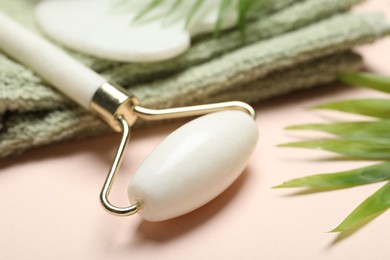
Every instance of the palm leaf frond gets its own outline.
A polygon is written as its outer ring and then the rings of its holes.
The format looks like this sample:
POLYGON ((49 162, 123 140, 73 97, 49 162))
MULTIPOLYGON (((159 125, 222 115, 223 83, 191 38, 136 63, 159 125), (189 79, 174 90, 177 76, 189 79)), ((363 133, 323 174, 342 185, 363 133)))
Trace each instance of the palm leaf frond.
POLYGON ((333 189, 337 189, 345 187, 350 187, 380 182, 387 180, 390 180, 390 162, 383 163, 377 164, 370 166, 342 172, 334 173, 319 174, 287 181, 280 185, 273 187, 276 188, 311 188, 316 189, 320 188, 333 189))
POLYGON ((319 140, 314 140, 295 142, 280 145, 280 147, 285 147, 306 148, 319 150, 323 150, 340 154, 350 157, 354 158, 363 159, 386 160, 390 159, 390 140, 381 140, 377 141, 369 140, 359 140, 337 139, 321 139, 319 140))
POLYGON ((191 7, 188 13, 186 19, 185 24, 186 28, 191 22, 194 17, 200 9, 204 2, 204 0, 196 0, 194 4, 191 7))
POLYGON ((383 92, 390 93, 390 78, 385 76, 373 74, 372 73, 354 72, 345 72, 339 74, 338 77, 339 80, 347 84, 362 86, 378 90, 383 92))
MULTIPOLYGON (((390 108, 390 99, 369 99, 347 100, 324 104, 314 107, 317 109, 328 109, 379 118, 381 120, 373 121, 345 122, 340 123, 320 124, 310 124, 290 126, 287 130, 312 130, 326 132, 336 136, 339 138, 309 140, 284 144, 280 147, 294 147, 324 150, 361 159, 390 160, 390 108)), ((385 162, 375 165, 338 173, 326 174, 319 174, 287 181, 275 187, 278 188, 321 188, 334 189, 351 187, 390 180, 390 162, 385 162)), ((339 232, 347 230, 372 217, 390 208, 390 181, 385 185, 373 194, 364 201, 352 212, 332 232, 339 232)), ((342 82, 366 87, 381 91, 386 93, 390 93, 390 78, 388 77, 365 73, 352 72, 341 73, 338 77, 342 82)))
POLYGON ((344 139, 350 139, 373 140, 390 140, 390 120, 380 120, 378 121, 371 121, 351 122, 347 122, 324 124, 311 124, 297 125, 291 126, 285 129, 292 130, 312 130, 324 132, 329 133, 335 135, 344 139))
POLYGON ((226 13, 230 7, 232 3, 232 0, 222 0, 219 8, 217 21, 215 27, 214 32, 214 36, 218 37, 220 33, 221 29, 225 16, 226 13))
POLYGON ((238 15, 237 24, 242 34, 245 32, 246 24, 249 11, 254 7, 257 1, 249 0, 239 0, 237 6, 237 11, 238 15))
POLYGON ((177 10, 182 2, 182 0, 175 0, 171 6, 168 10, 168 13, 167 11, 166 16, 169 16, 177 10))
POLYGON ((346 218, 339 226, 332 230, 332 232, 339 232, 344 231, 358 224, 364 220, 372 216, 380 213, 390 208, 390 182, 389 182, 381 188, 376 192, 364 201, 352 212, 346 218))
MULTIPOLYGON (((245 35, 245 31, 250 11, 255 9, 260 6, 265 5, 263 4, 269 0, 221 0, 218 11, 218 17, 214 29, 214 35, 217 36, 220 34, 223 22, 226 18, 228 12, 232 10, 236 9, 237 17, 237 27, 239 28, 243 35, 245 35)), ((150 0, 135 16, 134 21, 140 20, 156 8, 170 1, 166 0, 150 0)), ((205 2, 205 0, 190 0, 193 2, 188 10, 186 14, 185 23, 186 28, 191 22, 194 18, 201 9, 201 7, 205 2)), ((169 16, 178 10, 180 5, 182 4, 182 0, 174 0, 165 15, 165 16, 169 16)))
POLYGON ((314 109, 324 109, 333 110, 350 113, 368 116, 380 118, 390 118, 390 99, 380 99, 377 98, 373 99, 364 99, 348 100, 340 101, 329 103, 319 105, 314 107, 314 109))
POLYGON ((135 15, 134 21, 137 21, 144 17, 147 14, 152 10, 154 9, 162 4, 163 4, 164 0, 151 0, 146 6, 140 10, 136 16, 135 15))

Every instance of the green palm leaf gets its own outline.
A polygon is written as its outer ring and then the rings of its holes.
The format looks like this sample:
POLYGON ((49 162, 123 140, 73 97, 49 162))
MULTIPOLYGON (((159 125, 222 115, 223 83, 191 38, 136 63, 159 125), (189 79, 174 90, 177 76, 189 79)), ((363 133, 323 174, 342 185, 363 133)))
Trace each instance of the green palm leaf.
POLYGON ((220 6, 218 13, 218 16, 217 21, 215 27, 214 34, 217 38, 219 36, 221 29, 221 27, 223 23, 225 16, 226 13, 230 7, 232 3, 232 0, 222 0, 220 6))
POLYGON ((381 120, 370 122, 371 121, 353 122, 348 122, 325 124, 311 124, 297 125, 291 126, 286 129, 290 130, 312 130, 325 132, 333 134, 343 138, 350 139, 362 139, 379 140, 383 139, 390 140, 390 120, 381 120))
POLYGON ((281 147, 288 147, 307 148, 328 151, 345 155, 350 157, 364 159, 372 159, 385 160, 390 159, 390 140, 359 140, 337 139, 321 139, 319 140, 314 140, 295 142, 279 145, 281 147))
POLYGON ((338 74, 338 79, 343 82, 348 84, 355 85, 363 86, 378 90, 383 92, 390 93, 390 78, 385 76, 378 75, 369 73, 355 72, 346 72, 338 74))
POLYGON ((332 230, 332 232, 339 232, 344 231, 358 224, 367 218, 368 218, 389 209, 390 205, 390 182, 389 182, 364 201, 349 215, 347 217, 339 226, 332 230))
POLYGON ((238 19, 237 23, 242 33, 245 31, 246 25, 246 21, 249 11, 253 8, 256 3, 256 1, 252 0, 239 0, 237 5, 238 19))
MULTIPOLYGON (((218 12, 218 17, 215 26, 214 31, 214 35, 218 36, 220 33, 222 25, 227 13, 232 9, 233 3, 235 3, 237 15, 237 25, 240 29, 244 36, 248 18, 250 11, 258 7, 262 7, 267 0, 221 0, 218 12)), ((154 9, 158 7, 167 2, 166 0, 150 0, 145 7, 140 10, 135 16, 134 21, 138 21, 154 9)), ((199 11, 201 6, 204 4, 205 0, 192 0, 193 3, 186 15, 185 25, 188 26, 199 11)), ((182 2, 182 0, 175 0, 171 5, 166 14, 168 16, 175 12, 178 8, 182 2)))
POLYGON ((175 9, 176 11, 177 9, 180 5, 182 2, 182 0, 175 0, 175 1, 169 9, 166 15, 166 16, 170 16, 173 12, 174 14, 175 9))
POLYGON ((135 16, 134 21, 137 21, 144 17, 147 14, 152 10, 161 5, 164 1, 165 0, 151 0, 144 8, 140 10, 138 14, 135 16))
MULTIPOLYGON (((361 99, 359 100, 348 100, 319 105, 313 108, 320 109, 328 109, 380 118, 382 120, 372 121, 348 122, 324 124, 310 124, 290 126, 286 129, 293 130, 313 130, 325 132, 336 135, 340 139, 328 139, 310 140, 279 145, 282 147, 292 147, 318 149, 324 150, 361 159, 369 159, 390 160, 390 119, 390 99, 361 99)), ((275 188, 295 188, 299 187, 308 188, 318 188, 333 189, 344 188, 390 180, 390 161, 378 164, 353 170, 329 174, 319 174, 287 181, 280 185, 275 188)), ((360 204, 352 213, 347 216, 343 222, 332 231, 337 232, 344 231, 386 210, 390 207, 390 181, 388 183, 360 204)), ((338 75, 338 78, 345 83, 363 86, 384 92, 390 93, 390 78, 373 74, 365 73, 346 72, 338 75)))
POLYGON ((390 180, 390 162, 382 163, 370 166, 352 170, 329 174, 319 174, 287 181, 282 184, 274 187, 277 188, 296 188, 300 187, 309 188, 319 188, 336 189, 344 187, 349 187, 368 184, 379 182, 387 180, 390 180))
POLYGON ((390 99, 358 99, 356 100, 351 100, 341 101, 330 103, 320 105, 313 107, 316 109, 327 109, 357 114, 375 117, 380 118, 390 119, 390 99))
POLYGON ((204 2, 204 0, 196 0, 196 1, 190 9, 190 11, 188 12, 185 24, 186 27, 190 24, 192 20, 196 13, 197 13, 204 2))

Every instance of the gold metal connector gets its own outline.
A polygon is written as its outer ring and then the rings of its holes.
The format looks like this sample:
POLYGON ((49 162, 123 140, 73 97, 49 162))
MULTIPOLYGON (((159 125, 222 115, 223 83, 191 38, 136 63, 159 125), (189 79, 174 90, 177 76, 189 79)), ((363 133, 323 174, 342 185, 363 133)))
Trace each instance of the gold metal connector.
POLYGON ((95 93, 90 104, 90 109, 109 125, 113 129, 118 132, 122 131, 121 127, 117 119, 118 116, 122 116, 127 122, 130 126, 137 120, 137 116, 134 112, 134 106, 139 104, 138 99, 126 90, 120 86, 114 83, 108 83, 108 82, 101 85, 101 86, 95 93))

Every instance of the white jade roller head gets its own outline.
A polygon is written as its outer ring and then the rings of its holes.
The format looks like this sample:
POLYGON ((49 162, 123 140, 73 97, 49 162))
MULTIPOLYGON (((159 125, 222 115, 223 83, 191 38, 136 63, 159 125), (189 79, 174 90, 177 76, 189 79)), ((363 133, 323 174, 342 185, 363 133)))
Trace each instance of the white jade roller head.
POLYGON ((0 12, 0 49, 12 57, 33 70, 50 84, 85 108, 90 110, 105 121, 114 130, 122 133, 122 138, 100 195, 101 204, 109 213, 120 216, 127 216, 138 212, 145 220, 158 221, 176 217, 191 211, 203 205, 225 190, 242 172, 257 141, 257 128, 254 120, 255 114, 253 108, 245 103, 236 101, 194 106, 155 110, 140 106, 140 101, 130 93, 117 85, 107 82, 104 78, 75 60, 62 50, 45 39, 29 31, 4 14, 0 12), (115 177, 119 169, 130 134, 130 128, 138 118, 145 120, 158 120, 200 115, 205 115, 188 123, 171 134, 156 148, 139 168, 130 184, 128 192, 131 205, 127 207, 118 207, 111 204, 108 197, 115 177))
POLYGON ((176 217, 189 212, 205 204, 221 193, 234 182, 243 170, 257 142, 258 133, 255 121, 247 114, 241 111, 222 111, 200 117, 186 124, 175 131, 159 144, 138 169, 129 186, 128 193, 131 203, 139 202, 141 206, 139 213, 144 219, 151 221, 160 221, 176 217))

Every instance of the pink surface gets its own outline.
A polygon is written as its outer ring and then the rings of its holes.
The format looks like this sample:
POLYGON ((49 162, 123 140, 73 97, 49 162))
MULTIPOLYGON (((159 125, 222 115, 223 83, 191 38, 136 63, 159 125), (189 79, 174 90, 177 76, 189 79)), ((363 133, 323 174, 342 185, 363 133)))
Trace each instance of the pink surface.
MULTIPOLYGON (((303 109, 322 102, 347 98, 384 95, 370 90, 344 87, 336 85, 314 90, 297 93, 263 103, 257 107, 260 141, 246 171, 227 191, 207 205, 183 217, 159 223, 146 222, 137 216, 121 218, 108 215, 100 206, 98 196, 118 140, 117 135, 75 142, 34 150, 17 157, 0 160, 0 259, 389 259, 390 223, 390 212, 386 212, 351 235, 340 235, 327 232, 336 226, 351 210, 383 184, 377 184, 343 190, 301 195, 293 190, 274 190, 270 188, 288 179, 316 173, 344 170, 371 164, 371 162, 332 160, 333 154, 318 151, 275 148, 277 144, 295 140, 302 135, 287 133, 282 129, 291 124, 327 121, 341 115, 318 114, 303 109)), ((118 204, 127 205, 126 188, 133 172, 153 147, 180 124, 175 124, 135 131, 121 173, 113 189, 113 200, 118 204)), ((390 40, 386 39, 359 50, 364 54, 367 68, 380 73, 390 75, 390 40)), ((364 9, 379 8, 389 13, 389 1, 370 1, 364 9)))

